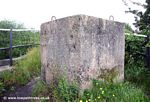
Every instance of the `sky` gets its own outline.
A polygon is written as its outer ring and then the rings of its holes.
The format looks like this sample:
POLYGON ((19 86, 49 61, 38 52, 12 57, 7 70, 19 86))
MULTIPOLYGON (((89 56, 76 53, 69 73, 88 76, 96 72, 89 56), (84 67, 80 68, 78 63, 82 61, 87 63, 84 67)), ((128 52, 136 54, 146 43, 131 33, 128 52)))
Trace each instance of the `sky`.
MULTIPOLYGON (((40 28, 41 23, 48 22, 46 21, 50 21, 52 16, 56 16, 56 19, 79 14, 83 14, 91 16, 99 17, 100 18, 106 19, 108 20, 110 15, 112 15, 114 16, 114 20, 117 21, 125 23, 129 23, 133 28, 132 24, 134 21, 134 16, 131 14, 125 14, 125 10, 128 10, 128 6, 127 8, 123 3, 122 0, 0 0, 0 20, 4 20, 4 19, 8 20, 12 20, 17 22, 20 23, 24 23, 24 25, 28 28, 34 28, 39 30, 40 28)), ((129 6, 134 7, 132 8, 137 8, 142 10, 142 8, 130 4, 129 6)), ((144 3, 142 2, 146 0, 131 0, 138 2, 138 1, 144 3)))

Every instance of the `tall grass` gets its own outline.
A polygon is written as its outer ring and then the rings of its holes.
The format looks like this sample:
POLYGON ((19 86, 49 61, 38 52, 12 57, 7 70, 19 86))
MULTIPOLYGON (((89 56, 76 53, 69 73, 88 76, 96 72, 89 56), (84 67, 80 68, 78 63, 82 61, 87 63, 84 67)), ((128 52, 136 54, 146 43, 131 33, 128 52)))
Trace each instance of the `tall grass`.
POLYGON ((25 70, 29 72, 30 76, 38 76, 40 73, 41 65, 40 52, 39 47, 37 48, 33 48, 29 50, 25 59, 21 60, 18 62, 17 62, 15 66, 16 66, 15 70, 17 70, 21 69, 25 70))
MULTIPOLYGON (((32 96, 35 97, 44 97, 45 98, 50 96, 50 93, 48 85, 43 81, 41 80, 39 80, 34 87, 34 89, 32 91, 32 96)), ((48 100, 43 99, 41 100, 39 101, 41 102, 47 102, 48 100)), ((32 100, 32 102, 35 102, 35 100, 32 100)))
POLYGON ((39 48, 33 48, 29 50, 25 59, 21 60, 18 62, 17 62, 14 70, 13 73, 15 75, 16 83, 19 84, 23 85, 25 84, 34 77, 38 76, 40 73, 41 64, 40 57, 40 52, 39 48))
POLYGON ((148 101, 147 98, 145 98, 144 94, 141 89, 139 89, 129 83, 108 83, 96 80, 93 80, 93 87, 91 89, 85 90, 83 95, 81 99, 82 100, 84 101, 82 102, 87 102, 91 101, 96 102, 144 102, 148 101))
MULTIPOLYGON (((33 48, 28 51, 26 58, 23 59, 15 63, 14 69, 5 71, 0 73, 0 82, 2 87, 6 89, 10 89, 12 86, 17 85, 24 85, 28 83, 31 79, 40 75, 41 64, 40 57, 40 52, 39 47, 35 47, 37 48, 33 48), (3 85, 5 86, 2 86, 3 85)), ((0 92, 1 94, 2 92, 2 91, 0 92)))
POLYGON ((49 99, 51 100, 44 100, 48 102, 50 101, 55 102, 149 102, 149 100, 145 97, 143 92, 141 89, 137 88, 129 83, 125 82, 126 83, 109 83, 96 80, 93 80, 93 87, 90 89, 88 89, 84 90, 83 94, 80 93, 79 87, 78 87, 74 85, 69 85, 65 79, 64 79, 59 80, 58 85, 53 88, 51 88, 51 86, 41 81, 38 82, 38 83, 33 90, 33 96, 46 96, 53 97, 49 99))

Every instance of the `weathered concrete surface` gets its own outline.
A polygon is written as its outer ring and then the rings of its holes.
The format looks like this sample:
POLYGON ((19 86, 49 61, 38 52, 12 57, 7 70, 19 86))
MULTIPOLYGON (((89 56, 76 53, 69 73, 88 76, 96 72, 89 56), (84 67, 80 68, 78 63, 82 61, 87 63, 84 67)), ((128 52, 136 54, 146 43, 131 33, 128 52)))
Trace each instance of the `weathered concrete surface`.
POLYGON ((119 80, 119 81, 124 79, 124 49, 125 43, 124 28, 124 24, 117 22, 105 20, 103 19, 90 16, 82 15, 75 15, 77 16, 72 16, 44 23, 41 26, 41 44, 42 66, 42 77, 47 81, 45 82, 49 83, 55 78, 61 74, 62 75, 67 75, 69 82, 75 81, 76 80, 80 85, 81 89, 83 89, 88 88, 90 84, 90 80, 94 78, 99 79, 112 80, 111 77, 114 80, 119 80))

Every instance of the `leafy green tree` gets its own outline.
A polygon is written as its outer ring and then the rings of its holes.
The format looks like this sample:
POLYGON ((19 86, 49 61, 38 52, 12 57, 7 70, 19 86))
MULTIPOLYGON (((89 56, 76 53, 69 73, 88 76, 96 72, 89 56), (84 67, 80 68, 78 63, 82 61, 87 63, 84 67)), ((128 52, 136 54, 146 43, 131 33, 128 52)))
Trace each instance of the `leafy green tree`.
POLYGON ((141 17, 140 21, 137 23, 137 26, 141 27, 140 28, 140 30, 146 29, 150 31, 150 0, 146 0, 147 5, 145 6, 146 10, 141 17))
POLYGON ((128 5, 129 9, 129 10, 124 12, 129 13, 131 13, 135 15, 135 23, 133 23, 135 26, 136 27, 141 31, 145 31, 143 32, 147 31, 145 32, 150 32, 150 0, 146 0, 145 3, 145 4, 140 3, 138 2, 134 2, 131 0, 122 0, 127 7, 128 5), (132 10, 131 7, 129 7, 127 1, 130 1, 130 3, 140 6, 141 6, 146 10, 143 12, 139 10, 132 10))
POLYGON ((25 28, 23 24, 16 23, 15 21, 3 20, 1 21, 0 22, 0 28, 5 29, 12 29, 10 28, 14 29, 18 29, 25 28))
POLYGON ((125 33, 129 33, 132 34, 133 32, 133 30, 129 24, 125 24, 125 33))

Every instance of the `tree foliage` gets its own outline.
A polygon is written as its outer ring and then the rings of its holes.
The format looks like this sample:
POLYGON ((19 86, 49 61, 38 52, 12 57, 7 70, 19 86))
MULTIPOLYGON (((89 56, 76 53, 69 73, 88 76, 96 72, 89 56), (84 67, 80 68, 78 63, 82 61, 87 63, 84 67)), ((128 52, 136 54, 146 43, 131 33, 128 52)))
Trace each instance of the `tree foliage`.
POLYGON ((12 29, 10 28, 14 29, 18 29, 25 28, 23 24, 19 23, 14 22, 16 21, 3 20, 1 21, 0 22, 0 28, 5 29, 12 29))
POLYGON ((125 33, 127 33, 132 34, 133 30, 129 24, 125 24, 125 33))
POLYGON ((129 7, 129 10, 124 12, 129 13, 131 13, 135 15, 135 23, 133 23, 137 29, 138 28, 141 32, 142 31, 146 32, 144 31, 149 32, 150 32, 150 0, 146 0, 145 3, 146 4, 144 4, 137 2, 133 2, 132 0, 128 0, 129 1, 131 1, 129 2, 135 5, 141 6, 146 10, 143 12, 139 10, 130 9, 132 8, 128 6, 127 0, 125 0, 121 0, 123 1, 125 5, 129 7))

